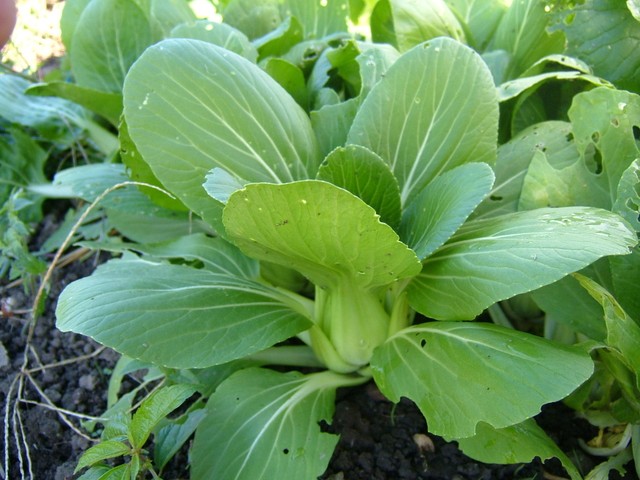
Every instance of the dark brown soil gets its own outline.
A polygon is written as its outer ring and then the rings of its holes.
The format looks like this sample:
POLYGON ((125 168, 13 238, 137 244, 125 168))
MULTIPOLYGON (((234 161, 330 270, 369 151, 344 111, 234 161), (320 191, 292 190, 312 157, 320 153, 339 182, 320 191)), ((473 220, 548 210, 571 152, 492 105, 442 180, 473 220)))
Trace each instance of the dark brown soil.
MULTIPOLYGON (((69 427, 58 412, 46 406, 48 402, 64 410, 97 417, 104 411, 109 374, 117 359, 117 354, 80 335, 61 333, 54 328, 53 309, 56 297, 63 287, 73 280, 90 274, 95 265, 95 258, 75 263, 56 273, 44 314, 39 320, 29 347, 28 375, 18 376, 24 365, 25 342, 28 324, 20 310, 29 309, 31 300, 20 287, 6 289, 0 285, 0 293, 4 311, 0 321, 0 398, 3 408, 0 423, 4 433, 5 418, 9 419, 8 437, 3 436, 9 445, 9 471, 0 476, 8 479, 29 478, 40 480, 61 480, 74 478, 73 471, 79 455, 94 442, 90 435, 82 436, 69 427), (73 362, 60 366, 41 367, 69 360, 73 362)), ((428 433, 428 427, 415 405, 405 399, 395 406, 380 395, 373 384, 339 392, 333 424, 325 429, 342 436, 323 480, 379 480, 440 479, 444 480, 535 479, 552 478, 550 474, 563 476, 563 472, 556 461, 506 466, 480 464, 463 455, 456 446, 428 433)), ((538 421, 586 472, 597 462, 578 449, 576 437, 590 437, 589 426, 575 419, 569 410, 558 404, 544 410, 538 421)), ((185 453, 163 475, 164 480, 188 477, 185 453)), ((81 419, 68 412, 65 419, 82 432, 81 419)), ((637 478, 630 472, 625 479, 637 478)))

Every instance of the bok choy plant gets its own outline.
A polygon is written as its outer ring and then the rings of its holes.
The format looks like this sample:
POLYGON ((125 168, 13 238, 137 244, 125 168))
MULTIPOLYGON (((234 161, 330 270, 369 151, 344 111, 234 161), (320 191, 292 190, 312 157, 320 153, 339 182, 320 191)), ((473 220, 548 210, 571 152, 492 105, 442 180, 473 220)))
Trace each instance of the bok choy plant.
MULTIPOLYGON (((61 295, 57 307, 58 328, 86 334, 126 355, 165 368, 211 373, 221 382, 208 398, 191 453, 193 479, 317 478, 326 468, 338 437, 322 431, 319 422, 331 420, 336 389, 374 381, 384 395, 395 403, 404 395, 418 404, 432 433, 459 441, 464 450, 483 461, 496 461, 495 448, 508 448, 510 462, 528 461, 535 456, 560 458, 572 478, 580 478, 576 468, 531 419, 547 403, 561 400, 590 378, 594 370, 589 345, 567 346, 483 320, 482 311, 498 302, 552 283, 606 256, 628 254, 637 242, 636 234, 622 217, 602 208, 581 206, 545 207, 479 218, 470 216, 493 189, 499 122, 498 94, 488 66, 474 50, 451 38, 435 38, 400 53, 390 46, 350 40, 342 44, 355 50, 358 89, 349 101, 334 100, 322 87, 308 92, 317 109, 310 115, 293 96, 256 64, 255 52, 243 55, 201 40, 171 38, 145 49, 124 78, 121 140, 148 180, 172 193, 187 209, 216 229, 217 235, 192 234, 165 243, 121 245, 124 255, 99 267, 93 275, 70 284, 61 295), (333 114, 320 114, 323 100, 333 114)), ((310 85, 323 71, 313 70, 310 85)))

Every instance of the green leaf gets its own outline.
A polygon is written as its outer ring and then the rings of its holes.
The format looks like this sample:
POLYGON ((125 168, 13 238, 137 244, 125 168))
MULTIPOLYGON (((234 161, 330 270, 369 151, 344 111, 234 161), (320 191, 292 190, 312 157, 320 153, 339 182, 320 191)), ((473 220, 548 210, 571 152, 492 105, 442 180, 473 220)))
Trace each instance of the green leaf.
POLYGON ((60 22, 61 32, 61 39, 67 51, 70 52, 71 48, 73 35, 79 19, 81 17, 82 13, 86 7, 92 0, 66 0, 64 6, 60 22))
POLYGON ((406 51, 423 42, 434 38, 444 36, 453 38, 464 42, 464 32, 459 22, 443 0, 431 0, 423 2, 409 2, 398 0, 380 0, 376 5, 371 15, 370 21, 373 41, 377 43, 389 43, 402 52, 406 51))
MULTIPOLYGON (((41 184, 47 181, 44 170, 48 155, 31 135, 17 128, 11 128, 6 133, 0 136, 0 204, 5 204, 17 188, 27 188, 34 185, 41 184)), ((40 202, 36 202, 31 208, 21 208, 20 217, 28 222, 37 222, 41 220, 40 202)))
POLYGON ((286 60, 279 58, 269 58, 263 66, 266 72, 280 84, 296 101, 302 107, 307 109, 309 101, 306 82, 303 73, 300 68, 286 60))
POLYGON ((549 16, 545 11, 545 5, 540 0, 514 0, 502 18, 489 46, 489 50, 505 50, 511 54, 511 62, 506 74, 506 78, 516 78, 537 61, 550 54, 563 53, 564 47, 564 37, 560 32, 548 33, 549 16))
POLYGON ((587 351, 550 342, 532 335, 491 324, 432 322, 407 328, 392 337, 375 351, 371 364, 375 381, 385 396, 396 403, 402 395, 415 401, 427 420, 430 432, 451 439, 471 437, 477 433, 478 423, 484 422, 496 428, 502 428, 517 424, 539 413, 541 405, 562 399, 590 377, 593 371, 593 363, 587 351))
POLYGON ((264 369, 246 369, 233 375, 220 386, 207 403, 207 415, 198 428, 192 451, 192 474, 194 478, 228 478, 252 480, 268 480, 288 477, 298 479, 315 478, 322 474, 327 467, 338 438, 334 435, 320 432, 319 421, 330 421, 333 414, 336 387, 362 383, 362 380, 329 372, 307 375, 296 372, 280 373, 264 369))
POLYGON ((126 463, 110 469, 99 478, 99 480, 132 480, 132 468, 131 463, 126 463))
POLYGON ((231 0, 225 8, 223 12, 224 22, 241 31, 251 40, 261 37, 273 30, 282 23, 283 19, 279 6, 279 0, 231 0))
POLYGON ((303 40, 303 35, 302 26, 296 17, 288 17, 273 30, 267 34, 255 40, 253 44, 259 53, 259 59, 263 59, 270 56, 282 56, 303 40))
POLYGON ((165 193, 166 189, 156 177, 150 167, 148 163, 145 162, 129 134, 127 122, 123 118, 117 127, 119 127, 118 136, 120 144, 120 157, 122 161, 127 168, 129 176, 131 180, 152 185, 159 188, 154 188, 138 185, 139 190, 145 194, 153 203, 165 208, 178 211, 185 211, 189 209, 178 199, 170 196, 165 193))
POLYGON ((380 222, 377 213, 356 196, 331 184, 319 181, 303 181, 279 185, 267 184, 251 184, 232 195, 225 209, 223 220, 229 238, 245 253, 251 257, 294 268, 321 287, 334 286, 347 277, 355 286, 371 288, 387 285, 401 278, 409 277, 418 273, 420 265, 414 253, 399 241, 397 234, 387 225, 380 222))
POLYGON ((487 463, 500 464, 528 463, 533 461, 536 457, 543 461, 553 458, 559 459, 572 480, 582 480, 581 475, 569 458, 537 424, 532 418, 516 425, 500 429, 496 429, 484 423, 479 423, 477 427, 477 434, 472 437, 461 439, 458 442, 461 449, 466 455, 476 460, 487 463))
POLYGON ((105 0, 90 2, 83 11, 75 27, 71 43, 70 58, 73 73, 78 85, 105 92, 118 93, 122 90, 124 79, 130 66, 153 41, 150 24, 145 14, 134 0, 105 0))
POLYGON ((162 469, 188 440, 201 422, 205 415, 205 410, 201 408, 190 412, 186 414, 177 420, 167 424, 160 428, 154 436, 154 463, 158 468, 162 469))
POLYGON ((620 353, 624 362, 629 369, 636 374, 636 386, 640 387, 640 379, 638 374, 640 369, 640 320, 634 321, 623 309, 610 292, 592 280, 582 275, 576 274, 575 276, 578 281, 597 302, 602 306, 607 330, 606 344, 611 348, 620 353))
POLYGON ((381 221, 396 228, 400 221, 401 214, 400 197, 398 184, 388 166, 379 156, 365 148, 357 145, 350 145, 335 150, 326 157, 318 173, 317 179, 326 181, 351 192, 377 211, 380 216, 381 221))
POLYGON ((559 168, 567 166, 575 162, 579 155, 574 143, 570 123, 557 121, 546 121, 525 129, 509 141, 498 148, 498 156, 494 169, 496 176, 494 187, 487 198, 482 202, 474 212, 472 218, 481 218, 516 212, 518 208, 525 178, 533 157, 537 151, 544 152, 549 162, 559 168))
POLYGON ((325 105, 321 108, 310 113, 311 122, 315 133, 318 139, 320 151, 325 156, 336 148, 344 146, 346 142, 347 136, 359 107, 358 101, 354 98, 334 105, 325 105))
POLYGON ((230 196, 236 191, 242 189, 247 182, 241 179, 235 177, 225 170, 220 168, 216 167, 207 174, 203 187, 210 196, 223 204, 226 204, 230 196))
POLYGON ((290 181, 315 175, 320 160, 317 145, 308 116, 276 82, 258 67, 240 56, 211 44, 189 39, 169 39, 148 48, 128 74, 124 89, 125 116, 131 137, 158 179, 190 208, 209 222, 219 226, 220 204, 212 199, 202 187, 205 176, 213 167, 223 168, 237 177, 253 181, 290 181), (209 71, 210 75, 198 75, 199 71, 209 71))
POLYGON ((451 39, 439 38, 418 46, 400 57, 373 88, 359 109, 348 136, 348 142, 367 147, 389 163, 400 185, 403 204, 409 202, 438 174, 465 163, 474 162, 495 163, 498 120, 498 102, 491 74, 482 59, 470 49, 451 39))
POLYGON ((130 426, 129 440, 135 448, 142 448, 145 444, 149 436, 160 421, 181 405, 185 401, 192 396, 196 389, 189 385, 172 385, 158 390, 144 400, 134 414, 130 426))
POLYGON ((196 21, 196 17, 188 2, 181 0, 151 0, 149 12, 152 23, 155 30, 154 34, 157 40, 167 37, 175 26, 186 23, 192 24, 196 21))
POLYGON ((300 22, 303 28, 305 39, 322 38, 335 33, 348 31, 347 30, 348 0, 321 0, 307 1, 287 0, 284 2, 285 14, 295 16, 300 22))
MULTIPOLYGON (((570 326, 574 331, 583 334, 596 341, 604 341, 606 334, 606 328, 603 318, 601 306, 584 290, 573 276, 567 276, 559 281, 536 290, 532 292, 533 300, 546 313, 546 320, 570 326)), ((591 265, 588 269, 590 275, 596 274, 591 265)), ((581 272, 586 275, 585 270, 581 272)))
POLYGON ((524 182, 520 208, 533 208, 541 206, 550 206, 587 205, 610 209, 616 200, 618 186, 623 174, 640 154, 633 135, 634 128, 640 125, 640 96, 628 92, 604 88, 597 88, 588 92, 581 93, 575 96, 569 113, 572 125, 574 141, 580 155, 571 165, 554 166, 542 155, 538 155, 530 167, 524 182))
POLYGON ((636 20, 640 21, 640 1, 638 0, 627 0, 627 7, 633 16, 636 20))
POLYGON ((108 441, 103 441, 91 447, 83 453, 79 460, 74 473, 84 468, 95 464, 104 460, 131 454, 131 447, 119 441, 110 440, 108 441))
POLYGON ((99 464, 101 465, 96 465, 92 467, 83 474, 76 479, 78 480, 100 480, 106 474, 113 469, 107 465, 99 464))
POLYGON ((223 363, 260 351, 305 330, 310 326, 305 303, 257 281, 185 266, 146 262, 134 259, 112 261, 99 268, 93 275, 70 284, 60 296, 57 309, 57 325, 61 330, 82 333, 131 357, 161 365, 179 368, 200 368, 223 363))
POLYGON ((146 244, 121 244, 120 251, 135 251, 159 259, 175 259, 180 258, 201 263, 202 267, 214 273, 226 274, 232 276, 237 276, 249 279, 258 277, 259 271, 258 262, 245 256, 234 246, 219 238, 213 238, 200 234, 184 235, 169 242, 146 244))
POLYGON ((409 286, 409 296, 412 307, 431 318, 453 320, 472 319, 493 303, 546 285, 582 268, 606 255, 626 255, 637 242, 636 234, 630 231, 620 217, 607 211, 588 207, 567 207, 519 212, 498 217, 467 222, 449 241, 424 262, 423 271, 409 286))
POLYGON ((240 31, 227 24, 214 22, 207 20, 196 20, 198 21, 181 24, 172 29, 169 36, 172 38, 187 38, 199 40, 211 43, 217 45, 244 57, 250 61, 255 63, 257 61, 258 53, 256 49, 245 35, 240 31))
POLYGON ((72 101, 102 116, 109 121, 112 125, 117 127, 119 123, 122 110, 122 95, 119 93, 109 93, 66 82, 52 82, 43 84, 36 84, 30 87, 25 91, 28 95, 57 97, 72 101))
POLYGON ((438 176, 424 188, 404 210, 399 234, 405 243, 416 252, 419 259, 423 260, 445 243, 466 220, 476 207, 489 192, 495 178, 491 167, 483 163, 469 163, 455 168, 438 176))
POLYGON ((535 90, 545 83, 551 80, 563 81, 568 82, 583 81, 587 83, 587 87, 592 86, 611 86, 608 82, 592 75, 582 73, 578 71, 558 71, 556 72, 550 72, 513 79, 499 85, 498 90, 499 101, 504 102, 519 96, 530 90, 535 90))
POLYGON ((609 259, 613 284, 613 291, 617 300, 632 317, 640 320, 640 295, 638 295, 638 283, 637 279, 640 278, 640 248, 636 246, 633 250, 631 254, 623 257, 614 257, 609 259))
POLYGON ((636 232, 640 233, 640 159, 635 159, 622 174, 617 188, 616 197, 611 210, 620 215, 633 226, 636 232))
POLYGON ((483 51, 493 36, 500 21, 506 12, 507 8, 504 2, 489 1, 481 2, 474 0, 444 0, 456 15, 458 20, 462 22, 468 44, 478 51, 483 51))
POLYGON ((637 39, 640 35, 640 24, 632 15, 627 7, 627 3, 619 0, 587 0, 576 4, 571 8, 560 12, 558 20, 554 28, 562 31, 566 37, 567 46, 566 53, 584 61, 592 67, 595 74, 612 82, 619 88, 635 91, 640 90, 640 82, 636 73, 640 65, 640 52, 637 47, 637 39))

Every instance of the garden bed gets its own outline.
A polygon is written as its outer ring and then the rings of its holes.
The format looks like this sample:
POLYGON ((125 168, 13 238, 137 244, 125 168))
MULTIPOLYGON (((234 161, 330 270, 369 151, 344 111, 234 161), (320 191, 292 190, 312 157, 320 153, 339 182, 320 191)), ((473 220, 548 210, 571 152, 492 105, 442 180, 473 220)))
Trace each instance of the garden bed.
MULTIPOLYGON (((2 429, 5 418, 9 418, 10 478, 70 480, 82 452, 95 443, 99 429, 91 433, 82 427, 82 422, 101 415, 106 408, 109 377, 119 355, 84 336, 57 331, 53 312, 58 294, 68 283, 91 274, 98 260, 93 256, 55 271, 45 310, 39 319, 29 344, 28 377, 24 375, 20 395, 17 382, 24 367, 24 355, 29 327, 25 311, 31 308, 32 296, 27 295, 21 285, 8 288, 5 284, 0 289, 4 309, 0 340, 7 352, 0 351, 0 398, 7 409, 2 416, 2 429), (19 443, 24 464, 21 473, 16 447, 19 443)), ((341 436, 326 473, 321 478, 325 480, 499 480, 565 478, 560 463, 554 460, 512 465, 488 465, 469 458, 458 449, 456 444, 430 434, 424 418, 413 403, 405 399, 398 404, 391 403, 382 396, 372 382, 363 386, 339 391, 332 425, 324 425, 324 430, 341 436)), ((572 411, 559 403, 544 408, 537 420, 583 471, 588 471, 601 460, 583 452, 578 445, 578 438, 589 439, 598 432, 585 421, 577 419, 572 411)), ((164 480, 189 478, 184 449, 167 467, 164 480)), ((636 479, 630 464, 627 476, 614 473, 611 479, 636 479)), ((131 378, 126 385, 135 385, 136 378, 131 378)))

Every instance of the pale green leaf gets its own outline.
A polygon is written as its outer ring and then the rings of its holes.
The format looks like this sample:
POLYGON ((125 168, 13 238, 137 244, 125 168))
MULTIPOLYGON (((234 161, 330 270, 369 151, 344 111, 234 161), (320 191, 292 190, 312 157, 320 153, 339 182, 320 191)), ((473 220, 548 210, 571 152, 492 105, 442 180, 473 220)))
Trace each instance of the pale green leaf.
POLYGON ((335 149, 345 145, 348 133, 359 107, 358 100, 354 98, 334 105, 326 105, 319 109, 311 112, 310 116, 312 125, 315 133, 318 139, 320 151, 325 156, 335 149))
POLYGON ((299 372, 280 373, 264 369, 246 369, 233 375, 221 385, 207 402, 207 415, 198 428, 192 451, 192 477, 199 479, 219 478, 241 480, 270 480, 279 478, 306 479, 316 478, 323 473, 329 462, 333 450, 338 440, 337 436, 320 432, 319 421, 330 421, 333 415, 335 391, 336 387, 359 383, 351 378, 330 372, 302 376, 299 372))
POLYGON ((593 73, 588 64, 577 58, 562 54, 551 54, 541 58, 537 61, 522 74, 522 77, 535 76, 550 70, 564 71, 569 70, 574 70, 586 74, 591 74, 593 73))
POLYGON ((586 207, 568 207, 537 209, 467 222, 448 242, 424 262, 423 271, 409 286, 409 296, 412 307, 427 316, 438 319, 472 319, 493 303, 533 290, 556 281, 570 273, 580 270, 603 256, 628 254, 637 242, 636 234, 630 231, 620 217, 608 211, 586 207))
POLYGON ((124 456, 131 453, 131 447, 119 441, 111 440, 103 441, 91 447, 83 453, 79 460, 75 470, 76 472, 83 468, 90 466, 107 459, 124 456))
POLYGON ((300 22, 303 28, 305 39, 322 38, 335 33, 347 31, 348 4, 348 0, 309 0, 305 1, 291 0, 284 1, 284 15, 290 15, 296 17, 300 22))
POLYGON ((461 41, 465 40, 463 29, 455 16, 443 0, 416 1, 388 0, 380 0, 376 5, 371 15, 370 21, 373 41, 377 43, 389 43, 402 52, 406 51, 424 41, 443 36, 450 37, 461 41))
POLYGON ((495 177, 493 171, 486 163, 469 163, 455 168, 438 176, 424 188, 414 200, 408 204, 403 213, 402 222, 399 233, 403 241, 416 252, 417 257, 423 260, 448 240, 469 216, 491 189, 495 177))
POLYGON ((281 58, 269 58, 263 66, 264 70, 282 86, 296 101, 302 107, 307 109, 309 102, 309 96, 307 91, 307 87, 303 72, 300 68, 286 60, 281 58))
POLYGON ((479 218, 517 212, 523 185, 528 169, 534 155, 538 151, 544 152, 549 162, 559 168, 573 164, 579 158, 579 154, 573 142, 573 135, 571 131, 571 126, 568 122, 552 121, 547 121, 525 129, 509 141, 498 148, 498 156, 494 169, 496 176, 496 181, 490 194, 478 207, 474 212, 472 218, 479 218))
POLYGON ((445 171, 468 162, 483 162, 491 165, 495 162, 498 121, 498 102, 491 74, 482 59, 468 47, 448 38, 439 38, 420 45, 401 56, 372 89, 359 110, 348 136, 348 143, 365 146, 389 163, 400 185, 403 203, 410 201, 435 177, 445 171))
POLYGON ((120 157, 123 163, 127 168, 127 172, 130 178, 134 181, 151 185, 158 188, 139 185, 138 187, 153 203, 165 208, 178 211, 187 211, 188 209, 182 202, 173 196, 169 196, 166 189, 153 173, 148 163, 145 162, 129 134, 127 122, 122 118, 118 126, 118 137, 120 144, 120 157))
POLYGON ((195 390, 192 386, 178 384, 164 387, 156 391, 144 400, 134 414, 130 426, 129 438, 132 445, 136 448, 142 448, 155 427, 162 420, 194 394, 195 390))
POLYGON ((159 180, 196 213, 214 224, 218 224, 221 205, 210 197, 201 186, 206 174, 214 167, 224 168, 235 176, 252 181, 288 181, 314 176, 320 160, 317 145, 308 116, 276 82, 258 67, 244 58, 212 44, 190 39, 169 39, 148 48, 128 74, 124 89, 125 116, 131 137, 159 180))
POLYGON ((241 31, 251 40, 261 37, 273 30, 285 20, 280 11, 280 4, 279 0, 231 0, 225 7, 223 11, 224 22, 241 31))
POLYGON ((560 32, 548 33, 549 16, 545 11, 545 5, 540 0, 513 0, 501 20, 489 46, 490 50, 504 50, 510 53, 512 61, 506 74, 506 79, 515 78, 540 59, 548 55, 563 52, 564 46, 564 38, 560 32))
POLYGON ((236 191, 242 189, 247 182, 236 177, 235 177, 224 169, 216 167, 207 174, 203 187, 210 196, 223 204, 226 204, 230 196, 236 191))
POLYGON ((30 87, 25 91, 28 95, 57 97, 72 101, 102 116, 109 121, 112 125, 117 127, 119 123, 122 110, 122 95, 119 93, 108 93, 81 86, 73 83, 63 82, 50 82, 52 83, 36 84, 30 87))
POLYGON ((183 235, 172 241, 160 243, 132 244, 122 243, 119 251, 135 251, 155 258, 168 259, 175 259, 180 258, 201 263, 202 267, 212 272, 247 278, 256 278, 260 272, 258 262, 245 256, 234 246, 218 237, 214 238, 201 234, 183 235))
POLYGON ((592 67, 594 74, 609 80, 619 88, 635 91, 640 90, 640 83, 637 72, 640 67, 640 51, 637 47, 637 40, 640 36, 640 24, 633 16, 627 7, 627 2, 619 0, 587 0, 577 3, 574 7, 560 13, 560 17, 555 27, 565 33, 567 45, 566 53, 584 61, 592 67))
POLYGON ((640 154, 640 150, 634 138, 634 130, 640 123, 640 98, 633 93, 605 88, 596 89, 576 95, 569 111, 572 127, 572 134, 579 156, 571 165, 554 166, 542 155, 538 155, 530 167, 524 182, 519 208, 533 208, 544 206, 588 205, 611 209, 616 200, 618 186, 623 174, 640 154))
POLYGON ((532 335, 490 324, 431 322, 405 329, 392 337, 375 351, 371 364, 375 381, 385 396, 396 403, 403 396, 415 401, 428 422, 430 432, 451 439, 471 437, 477 433, 478 423, 484 422, 496 428, 502 428, 517 424, 537 414, 544 404, 562 399, 590 377, 593 371, 593 363, 587 351, 554 343, 532 335))
POLYGON ((174 38, 188 38, 205 41, 222 47, 228 50, 236 53, 255 63, 259 54, 256 49, 245 35, 240 31, 227 24, 214 22, 207 20, 198 20, 194 22, 185 23, 178 25, 171 30, 169 37, 174 38))
POLYGON ((617 188, 616 197, 611 210, 619 214, 629 222, 636 232, 640 233, 640 159, 635 159, 622 174, 617 188))
POLYGON ((61 39, 67 51, 70 53, 73 35, 79 19, 83 11, 92 0, 66 0, 64 6, 60 22, 61 34, 61 39))
POLYGON ((478 51, 484 51, 493 36, 498 25, 507 10, 506 2, 494 1, 460 0, 445 0, 452 10, 457 16, 458 20, 462 22, 468 44, 478 51))
POLYGON ((498 89, 499 101, 505 102, 518 96, 529 90, 533 90, 538 88, 543 84, 551 80, 570 82, 581 81, 586 82, 590 86, 611 86, 608 82, 592 75, 582 73, 578 71, 559 71, 555 72, 550 72, 513 79, 499 85, 498 89))
POLYGON ((389 284, 401 278, 409 277, 419 272, 420 264, 414 253, 398 239, 397 235, 388 225, 381 223, 374 209, 349 192, 328 183, 320 181, 303 181, 286 184, 251 184, 232 195, 224 211, 224 224, 229 238, 244 252, 251 257, 294 268, 322 287, 330 286, 345 278, 358 287, 373 288, 389 284))
POLYGON ((71 43, 70 58, 72 69, 76 82, 81 86, 105 92, 118 93, 122 90, 124 79, 130 67, 139 56, 153 41, 151 27, 145 14, 133 0, 104 0, 90 2, 83 11, 75 27, 71 43))
POLYGON ((227 362, 267 348, 310 327, 305 303, 257 281, 185 266, 156 263, 135 260, 113 260, 99 268, 93 275, 70 284, 60 296, 57 309, 57 325, 61 330, 82 333, 131 357, 174 368, 200 368, 227 362))
POLYGON ((188 2, 181 0, 151 0, 149 12, 155 32, 154 33, 157 40, 167 37, 175 26, 186 23, 192 24, 196 21, 196 17, 188 2))
POLYGON ((253 45, 258 51, 260 60, 270 56, 275 56, 280 57, 286 53, 303 40, 303 35, 302 26, 296 17, 286 17, 276 28, 267 34, 253 41, 253 45))
POLYGON ((400 221, 401 213, 399 188, 396 180, 386 163, 378 155, 363 147, 356 145, 350 145, 335 150, 326 157, 318 173, 317 179, 326 181, 351 192, 377 211, 380 216, 381 221, 393 227, 397 227, 400 221))
POLYGON ((638 0, 627 0, 627 7, 633 16, 636 20, 640 21, 640 1, 638 0))
POLYGON ((537 424, 532 418, 519 424, 500 429, 496 429, 484 423, 478 424, 476 436, 458 440, 461 449, 466 455, 474 459, 486 463, 503 464, 529 463, 538 458, 543 461, 553 458, 559 459, 572 480, 582 480, 582 477, 576 467, 569 458, 537 424))

